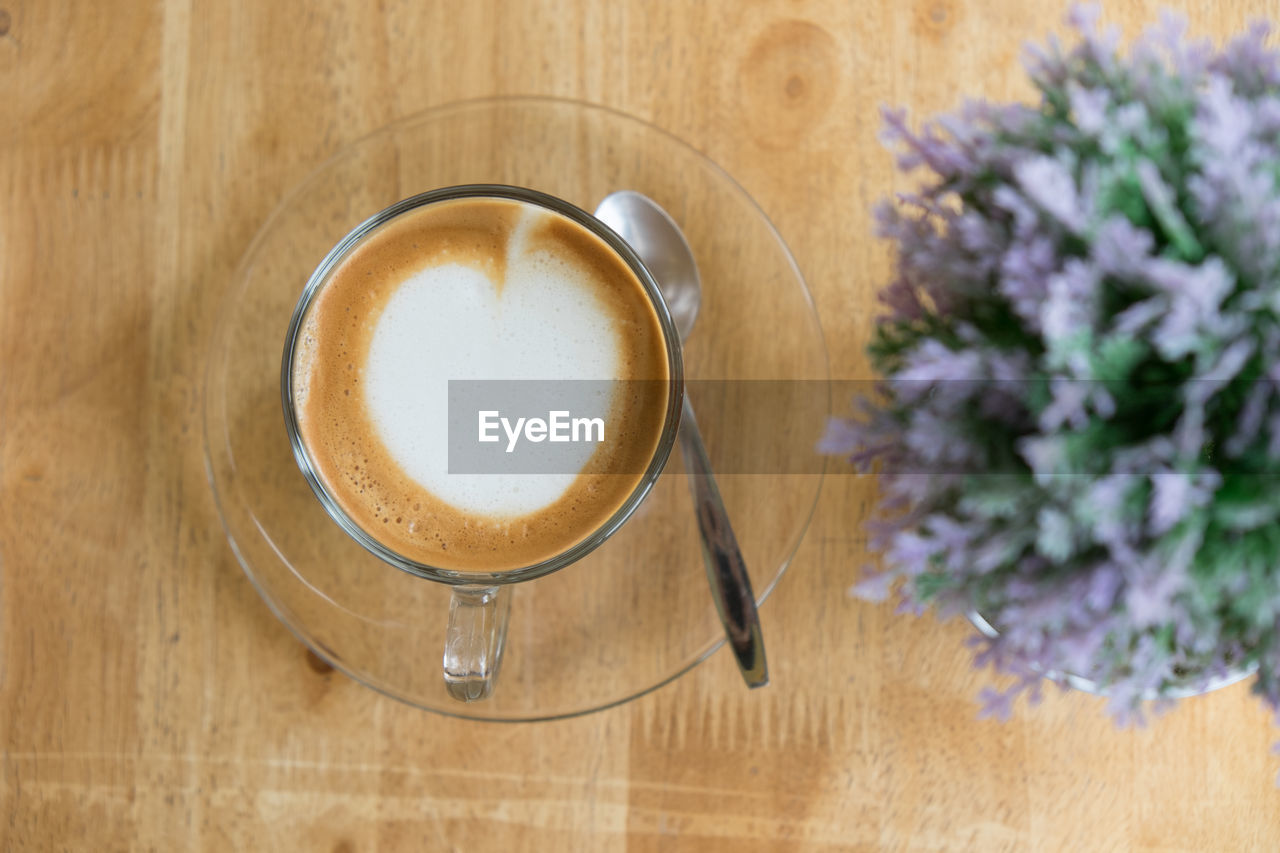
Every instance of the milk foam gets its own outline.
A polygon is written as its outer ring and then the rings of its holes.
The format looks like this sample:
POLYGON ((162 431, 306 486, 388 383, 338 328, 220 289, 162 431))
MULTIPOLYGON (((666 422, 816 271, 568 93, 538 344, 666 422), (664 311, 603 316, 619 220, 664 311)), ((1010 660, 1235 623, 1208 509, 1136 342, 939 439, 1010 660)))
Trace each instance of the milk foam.
MULTIPOLYGON (((577 379, 621 379, 623 338, 588 272, 544 251, 526 252, 521 233, 529 227, 528 215, 509 246, 504 281, 496 282, 473 266, 449 262, 418 271, 400 284, 383 308, 374 328, 364 370, 364 394, 369 414, 389 454, 415 482, 446 503, 466 512, 498 517, 526 515, 550 506, 563 496, 576 479, 577 473, 508 476, 448 474, 448 380, 577 379)), ((583 443, 581 462, 585 464, 595 447, 583 443)))

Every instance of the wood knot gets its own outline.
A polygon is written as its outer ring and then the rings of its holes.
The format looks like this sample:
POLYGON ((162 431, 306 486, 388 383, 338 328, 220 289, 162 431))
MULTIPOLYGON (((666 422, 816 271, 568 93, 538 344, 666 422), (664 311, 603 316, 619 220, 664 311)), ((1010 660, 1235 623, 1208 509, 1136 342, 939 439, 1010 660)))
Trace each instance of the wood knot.
POLYGON ((305 654, 306 661, 309 668, 318 675, 328 675, 335 669, 332 665, 318 655, 308 647, 305 654))
POLYGON ((10 12, 5 9, 0 9, 0 37, 7 35, 10 31, 12 22, 12 18, 10 12))
POLYGON ((757 143, 768 148, 785 148, 795 145, 819 122, 831 105, 839 78, 839 51, 835 39, 825 30, 811 22, 800 20, 785 20, 770 25, 752 43, 739 66, 739 79, 742 114, 750 135, 757 143))
POLYGON ((939 40, 948 34, 953 28, 958 17, 958 13, 954 0, 918 0, 914 8, 915 30, 920 34, 934 40, 939 40))

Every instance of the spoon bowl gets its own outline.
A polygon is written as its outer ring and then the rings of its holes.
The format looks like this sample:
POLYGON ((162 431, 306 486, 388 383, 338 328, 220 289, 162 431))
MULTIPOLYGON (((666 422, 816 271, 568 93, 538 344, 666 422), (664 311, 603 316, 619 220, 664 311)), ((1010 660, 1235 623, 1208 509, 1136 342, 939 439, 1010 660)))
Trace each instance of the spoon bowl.
POLYGON ((656 281, 683 342, 690 336, 699 311, 701 296, 700 276, 694 255, 682 231, 666 210, 643 194, 628 189, 611 194, 601 201, 595 212, 596 217, 618 233, 638 254, 656 281))

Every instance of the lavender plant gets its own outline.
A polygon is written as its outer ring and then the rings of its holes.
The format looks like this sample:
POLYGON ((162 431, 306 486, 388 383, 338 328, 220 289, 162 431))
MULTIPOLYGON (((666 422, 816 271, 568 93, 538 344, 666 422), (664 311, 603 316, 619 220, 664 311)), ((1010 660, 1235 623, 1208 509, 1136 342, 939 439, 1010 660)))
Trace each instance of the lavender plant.
POLYGON ((1230 672, 1257 667, 1255 691, 1280 713, 1280 54, 1268 48, 1262 23, 1220 49, 1184 38, 1182 22, 1168 15, 1122 55, 1115 32, 1098 29, 1096 8, 1079 7, 1069 16, 1080 40, 1068 51, 1055 42, 1030 51, 1027 66, 1040 100, 1035 105, 972 103, 913 132, 902 112, 886 111, 886 133, 903 171, 928 170, 920 189, 878 208, 879 232, 894 242, 896 267, 868 353, 882 379, 850 418, 833 421, 822 447, 880 475, 881 503, 871 524, 872 548, 882 556, 854 592, 879 601, 897 587, 908 610, 935 606, 943 616, 976 611, 998 628, 998 637, 981 639, 976 662, 1019 677, 1012 689, 983 691, 987 712, 1005 717, 1019 692, 1037 697, 1044 672, 1073 673, 1105 687, 1120 722, 1141 718, 1141 700, 1204 687, 1230 672))

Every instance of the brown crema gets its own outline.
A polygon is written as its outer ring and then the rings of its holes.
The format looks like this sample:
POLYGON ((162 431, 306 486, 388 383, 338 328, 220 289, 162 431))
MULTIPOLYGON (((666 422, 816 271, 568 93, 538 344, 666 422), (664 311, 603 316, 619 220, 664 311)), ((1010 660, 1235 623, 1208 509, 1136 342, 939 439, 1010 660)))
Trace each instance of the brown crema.
POLYGON ((449 200, 411 209, 368 233, 335 267, 314 297, 297 338, 293 370, 294 408, 302 441, 327 492, 364 532, 408 560, 448 570, 494 572, 534 565, 563 553, 606 523, 636 489, 659 444, 667 412, 668 359, 661 324, 640 281, 625 262, 599 237, 566 217, 520 201, 486 198, 449 200), (626 382, 615 397, 603 441, 566 492, 551 505, 528 515, 505 517, 484 516, 448 505, 409 476, 383 445, 364 399, 362 376, 375 329, 385 306, 399 286, 418 272, 442 264, 464 264, 482 272, 501 294, 511 239, 531 210, 538 218, 524 229, 524 252, 547 251, 587 275, 616 326, 622 377, 626 382))

